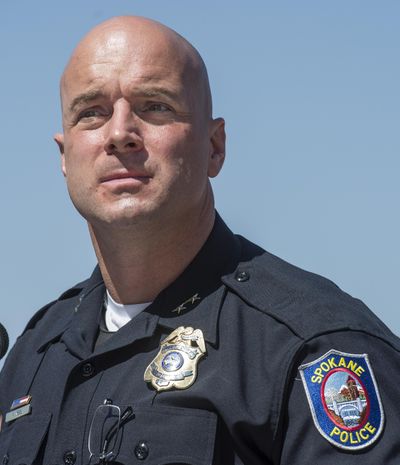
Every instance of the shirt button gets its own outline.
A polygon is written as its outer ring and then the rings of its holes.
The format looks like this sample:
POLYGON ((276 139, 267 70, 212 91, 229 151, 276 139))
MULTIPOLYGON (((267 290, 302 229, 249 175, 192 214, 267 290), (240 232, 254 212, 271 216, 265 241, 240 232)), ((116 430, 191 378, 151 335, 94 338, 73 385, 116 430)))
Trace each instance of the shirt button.
POLYGON ((65 465, 72 465, 75 463, 76 459, 76 454, 75 450, 69 450, 71 451, 67 451, 64 453, 63 460, 65 465))
POLYGON ((246 271, 237 271, 236 276, 235 274, 235 279, 239 282, 244 282, 248 280, 249 280, 250 276, 246 271))
POLYGON ((149 448, 146 442, 142 441, 136 445, 135 450, 134 448, 135 456, 136 456, 138 460, 145 460, 147 457, 149 453, 149 448))
POLYGON ((88 362, 89 363, 85 363, 82 367, 82 372, 83 376, 87 377, 91 376, 94 372, 94 367, 92 363, 88 362))

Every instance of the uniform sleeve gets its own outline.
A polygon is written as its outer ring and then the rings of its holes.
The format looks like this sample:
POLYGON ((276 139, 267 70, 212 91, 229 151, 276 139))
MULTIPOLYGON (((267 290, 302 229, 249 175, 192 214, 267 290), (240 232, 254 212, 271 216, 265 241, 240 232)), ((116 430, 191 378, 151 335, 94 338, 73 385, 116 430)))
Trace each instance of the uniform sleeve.
POLYGON ((280 465, 331 465, 335 463, 349 465, 357 464, 370 465, 398 465, 400 461, 400 353, 396 345, 374 336, 359 331, 341 331, 320 336, 306 344, 299 360, 295 362, 288 386, 282 414, 280 465), (299 372, 299 366, 304 367, 299 372))

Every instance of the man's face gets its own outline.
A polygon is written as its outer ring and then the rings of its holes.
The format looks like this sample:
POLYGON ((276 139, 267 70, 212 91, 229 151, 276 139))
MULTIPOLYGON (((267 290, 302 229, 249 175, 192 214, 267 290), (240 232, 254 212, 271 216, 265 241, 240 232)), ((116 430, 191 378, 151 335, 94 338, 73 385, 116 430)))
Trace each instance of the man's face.
POLYGON ((98 39, 85 44, 71 61, 64 76, 62 89, 64 134, 55 136, 62 153, 62 166, 72 201, 81 214, 92 224, 130 225, 152 217, 164 221, 180 219, 202 209, 212 196, 208 178, 218 174, 224 159, 224 136, 222 120, 211 120, 207 112, 206 97, 201 81, 194 73, 186 51, 172 46, 162 34, 154 34, 150 37, 136 36, 114 28, 98 39))

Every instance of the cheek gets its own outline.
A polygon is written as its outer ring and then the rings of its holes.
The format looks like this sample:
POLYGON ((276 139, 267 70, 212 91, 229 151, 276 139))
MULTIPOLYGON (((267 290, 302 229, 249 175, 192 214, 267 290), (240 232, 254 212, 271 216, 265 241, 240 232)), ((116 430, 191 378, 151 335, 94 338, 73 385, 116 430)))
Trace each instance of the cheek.
MULTIPOLYGON (((179 131, 172 131, 165 128, 157 133, 157 137, 153 139, 152 144, 153 154, 159 164, 164 166, 164 171, 168 165, 172 175, 178 176, 179 178, 187 183, 193 182, 193 177, 202 177, 207 171, 207 148, 204 142, 204 137, 200 137, 189 127, 183 128, 179 131)), ((151 152, 150 145, 148 150, 151 152)))
POLYGON ((91 190, 95 189, 92 163, 90 162, 90 158, 86 156, 80 150, 78 153, 73 150, 65 151, 65 161, 66 183, 71 197, 78 195, 88 194, 91 190))
POLYGON ((76 176, 80 171, 84 172, 87 166, 91 165, 96 155, 102 147, 100 135, 95 132, 97 131, 86 131, 66 138, 65 143, 65 164, 67 171, 67 177, 72 170, 76 176))
POLYGON ((174 153, 183 152, 185 147, 189 147, 192 143, 193 133, 190 128, 183 125, 176 125, 159 126, 154 128, 155 130, 144 134, 144 139, 145 145, 147 145, 161 155, 162 154, 169 158, 174 157, 174 153))

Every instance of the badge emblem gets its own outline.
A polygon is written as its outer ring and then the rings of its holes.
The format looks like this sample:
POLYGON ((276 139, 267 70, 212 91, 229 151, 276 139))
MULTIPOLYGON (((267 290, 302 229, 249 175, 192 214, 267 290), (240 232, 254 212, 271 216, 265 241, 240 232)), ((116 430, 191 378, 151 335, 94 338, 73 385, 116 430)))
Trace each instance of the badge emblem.
POLYGON ((322 436, 332 444, 342 449, 354 451, 366 448, 373 444, 378 438, 382 431, 384 422, 384 413, 375 378, 367 354, 353 354, 345 353, 335 350, 331 350, 315 361, 300 366, 299 369, 311 411, 315 426, 322 436))
POLYGON ((194 383, 197 375, 197 366, 199 359, 205 355, 206 349, 203 334, 199 328, 195 330, 191 327, 185 327, 181 326, 172 332, 168 337, 161 341, 159 353, 157 355, 147 368, 144 374, 144 380, 150 383, 158 391, 168 390, 173 388, 180 389, 186 389, 194 383))

